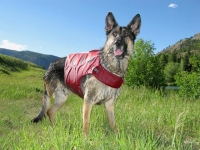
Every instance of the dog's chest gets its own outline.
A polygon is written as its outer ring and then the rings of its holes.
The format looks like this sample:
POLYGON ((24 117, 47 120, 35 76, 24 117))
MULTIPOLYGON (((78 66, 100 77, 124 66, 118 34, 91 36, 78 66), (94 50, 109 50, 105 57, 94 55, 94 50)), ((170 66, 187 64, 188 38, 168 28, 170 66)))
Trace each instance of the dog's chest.
POLYGON ((105 87, 97 90, 99 90, 99 91, 97 95, 96 94, 96 99, 93 99, 94 103, 97 104, 101 104, 106 102, 107 101, 111 100, 115 101, 118 97, 120 93, 120 87, 119 89, 115 89, 107 86, 108 87, 105 87))

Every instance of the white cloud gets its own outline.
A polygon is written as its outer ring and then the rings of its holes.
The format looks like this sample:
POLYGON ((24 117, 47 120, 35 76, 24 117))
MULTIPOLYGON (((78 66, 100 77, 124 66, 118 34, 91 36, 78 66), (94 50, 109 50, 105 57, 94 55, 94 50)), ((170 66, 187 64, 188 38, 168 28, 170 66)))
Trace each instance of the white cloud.
POLYGON ((173 8, 177 8, 179 6, 176 4, 171 3, 168 7, 173 8))
POLYGON ((8 40, 3 40, 1 46, 0 44, 0 48, 4 48, 9 49, 20 51, 27 49, 27 46, 25 45, 18 44, 9 42, 8 40))

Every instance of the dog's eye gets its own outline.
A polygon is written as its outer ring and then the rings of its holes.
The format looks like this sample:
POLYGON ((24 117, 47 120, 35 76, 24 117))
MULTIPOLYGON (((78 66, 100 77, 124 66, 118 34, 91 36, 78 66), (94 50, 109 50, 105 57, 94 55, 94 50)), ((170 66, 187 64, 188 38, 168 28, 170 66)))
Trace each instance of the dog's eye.
POLYGON ((113 36, 116 36, 118 34, 115 32, 113 32, 113 36))
POLYGON ((129 34, 127 33, 125 33, 125 37, 129 36, 129 34))

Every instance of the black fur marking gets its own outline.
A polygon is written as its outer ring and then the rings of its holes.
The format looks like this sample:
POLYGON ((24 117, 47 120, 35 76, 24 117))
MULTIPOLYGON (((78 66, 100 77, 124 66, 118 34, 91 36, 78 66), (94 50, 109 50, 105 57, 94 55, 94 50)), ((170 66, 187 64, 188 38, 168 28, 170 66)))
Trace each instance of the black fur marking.
POLYGON ((65 84, 64 79, 64 69, 66 57, 59 59, 51 63, 43 78, 46 82, 48 82, 53 79, 57 78, 61 79, 59 80, 62 81, 63 84, 65 84))

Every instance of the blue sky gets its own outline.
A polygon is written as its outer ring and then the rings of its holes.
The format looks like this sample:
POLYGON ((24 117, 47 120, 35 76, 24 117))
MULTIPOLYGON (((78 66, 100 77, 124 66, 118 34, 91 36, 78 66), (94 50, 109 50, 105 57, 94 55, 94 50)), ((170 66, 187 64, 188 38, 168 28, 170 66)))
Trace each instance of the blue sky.
POLYGON ((84 52, 94 49, 98 49, 104 46, 106 38, 104 30, 105 24, 105 17, 110 10, 114 15, 119 25, 126 26, 137 13, 141 14, 142 22, 141 31, 137 38, 137 39, 141 38, 145 40, 151 40, 151 42, 155 44, 155 54, 166 47, 173 44, 181 39, 192 36, 195 34, 200 32, 200 1, 198 0, 122 0, 45 0, 0 0, 0 47, 18 50, 28 50, 45 54, 50 54, 62 57, 66 56, 71 53, 84 52))

